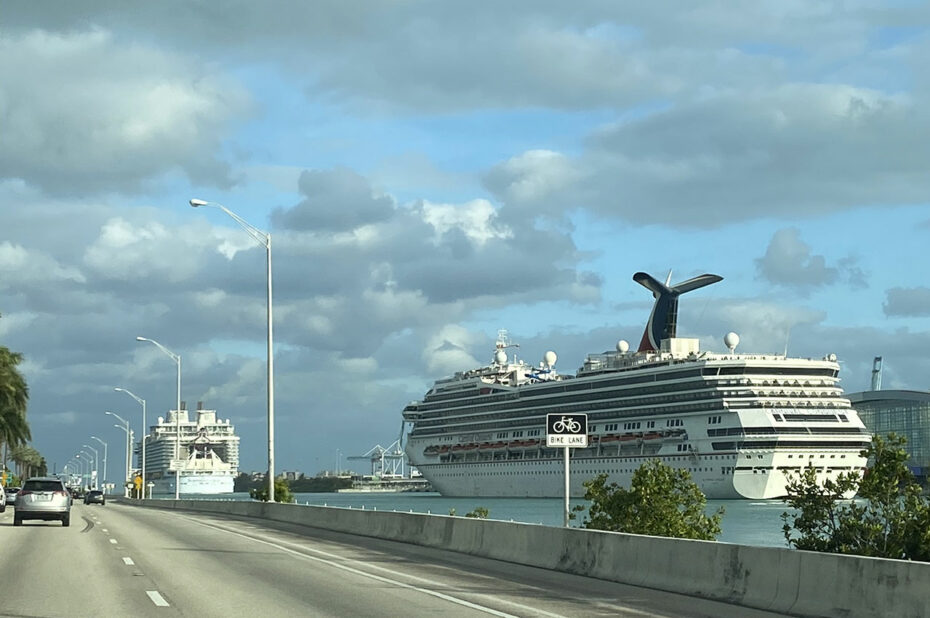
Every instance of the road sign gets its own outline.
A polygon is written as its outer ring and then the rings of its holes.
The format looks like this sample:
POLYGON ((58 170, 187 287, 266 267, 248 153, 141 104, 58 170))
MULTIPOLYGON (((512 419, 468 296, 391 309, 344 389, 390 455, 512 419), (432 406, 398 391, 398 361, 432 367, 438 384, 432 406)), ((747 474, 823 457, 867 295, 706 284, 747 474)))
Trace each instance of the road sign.
POLYGON ((588 443, 587 414, 547 414, 546 424, 547 430, 547 447, 586 447, 588 443))
POLYGON ((141 476, 138 476, 134 477, 133 482, 135 486, 137 489, 141 487, 143 482, 141 476))

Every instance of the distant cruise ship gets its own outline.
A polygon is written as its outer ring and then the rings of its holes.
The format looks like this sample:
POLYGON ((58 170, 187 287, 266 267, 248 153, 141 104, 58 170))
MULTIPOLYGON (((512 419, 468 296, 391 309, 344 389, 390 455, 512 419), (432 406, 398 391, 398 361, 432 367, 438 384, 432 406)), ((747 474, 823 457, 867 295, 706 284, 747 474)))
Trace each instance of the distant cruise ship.
POLYGON ((732 332, 723 339, 729 351, 721 354, 699 350, 698 340, 676 337, 679 295, 722 280, 718 275, 702 275, 671 287, 642 272, 632 278, 652 292, 656 302, 638 350, 632 353, 626 341, 620 341, 613 352, 590 355, 574 376, 561 376, 553 370, 557 355, 547 351, 538 368, 508 356, 507 331, 500 331, 491 364, 437 381, 421 400, 404 407, 403 419, 412 425, 405 449, 411 463, 445 496, 556 497, 565 494, 562 449, 546 448, 546 414, 588 413, 589 447, 571 449, 571 496, 584 496, 583 482, 606 472, 610 481, 629 487, 633 472, 650 457, 687 470, 709 499, 767 499, 785 496, 787 475, 813 465, 820 480, 836 478, 840 473, 863 470, 867 460, 860 455, 871 437, 838 384, 840 367, 833 353, 820 359, 790 358, 784 355, 735 353, 740 338, 732 332))
POLYGON ((217 419, 215 410, 205 410, 202 403, 198 403, 197 420, 190 420, 183 401, 181 411, 170 410, 167 419, 159 417, 146 440, 146 483, 155 483, 151 491, 154 496, 175 496, 176 477, 180 478, 180 494, 224 494, 233 492, 234 479, 238 473, 239 453, 239 438, 229 420, 217 419), (179 434, 181 458, 173 458, 179 434))

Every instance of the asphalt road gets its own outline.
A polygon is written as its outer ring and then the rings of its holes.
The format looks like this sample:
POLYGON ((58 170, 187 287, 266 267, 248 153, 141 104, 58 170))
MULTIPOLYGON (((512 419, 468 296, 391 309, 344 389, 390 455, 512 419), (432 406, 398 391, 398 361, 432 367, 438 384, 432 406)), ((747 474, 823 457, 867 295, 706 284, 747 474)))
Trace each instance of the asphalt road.
POLYGON ((542 616, 546 617, 621 616, 702 616, 718 618, 759 618, 779 615, 731 605, 411 545, 254 520, 153 510, 108 501, 105 506, 74 504, 70 528, 63 528, 59 522, 26 521, 22 527, 12 527, 12 507, 0 516, 0 615, 21 617, 56 616, 253 616, 260 618, 279 616, 542 616))

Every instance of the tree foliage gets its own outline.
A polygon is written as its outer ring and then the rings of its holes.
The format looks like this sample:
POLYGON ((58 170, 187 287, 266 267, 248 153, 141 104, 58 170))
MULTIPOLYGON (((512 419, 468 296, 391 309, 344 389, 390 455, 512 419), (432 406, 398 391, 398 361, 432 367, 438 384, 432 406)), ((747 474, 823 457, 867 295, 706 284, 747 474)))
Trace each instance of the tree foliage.
MULTIPOLYGON (((276 478, 274 484, 275 502, 286 503, 294 503, 295 499, 285 479, 281 478, 276 478)), ((265 502, 269 500, 267 481, 258 488, 250 490, 250 495, 253 500, 257 500, 265 502)))
POLYGON ((18 366, 23 360, 22 355, 11 351, 7 347, 0 346, 0 442, 13 446, 25 444, 31 437, 26 415, 29 392, 25 379, 19 371, 18 366))
POLYGON ((876 434, 871 444, 862 454, 871 462, 861 479, 856 471, 840 474, 836 480, 828 480, 818 483, 814 468, 806 468, 788 482, 785 502, 796 511, 782 514, 784 535, 789 545, 799 549, 877 557, 930 561, 930 503, 921 494, 921 488, 906 464, 909 457, 905 449, 906 439, 891 433, 884 439, 876 434), (846 496, 852 495, 858 488, 858 500, 845 500, 846 496))
MULTIPOLYGON (((634 472, 629 490, 615 483, 607 484, 607 475, 603 474, 585 483, 585 500, 589 501, 588 514, 582 524, 584 528, 667 537, 714 540, 720 532, 720 521, 724 512, 722 507, 711 515, 706 515, 706 498, 701 490, 691 479, 690 473, 686 470, 672 468, 653 458, 634 472)), ((580 512, 585 510, 586 506, 578 506, 573 510, 580 512)))

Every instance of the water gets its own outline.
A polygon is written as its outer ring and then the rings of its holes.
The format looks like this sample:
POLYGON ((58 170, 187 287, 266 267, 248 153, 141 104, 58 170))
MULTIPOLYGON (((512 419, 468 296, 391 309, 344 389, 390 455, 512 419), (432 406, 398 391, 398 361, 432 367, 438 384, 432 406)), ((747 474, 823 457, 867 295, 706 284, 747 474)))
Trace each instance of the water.
MULTIPOLYGON (((421 492, 406 492, 396 493, 360 492, 356 493, 298 493, 294 495, 298 504, 384 511, 393 511, 449 515, 451 509, 455 509, 456 515, 462 516, 478 507, 489 509, 489 519, 558 526, 563 524, 564 500, 559 498, 446 498, 437 493, 421 492)), ((780 515, 788 509, 782 501, 719 500, 707 502, 708 514, 720 507, 726 509, 721 521, 722 531, 717 540, 723 542, 759 546, 786 547, 780 515)), ((227 497, 236 500, 249 500, 248 493, 237 493, 227 497)), ((585 503, 582 499, 571 500, 571 507, 585 503)), ((572 525, 580 525, 583 514, 572 525)), ((215 499, 215 496, 202 496, 207 499, 215 499)), ((182 496, 187 499, 196 496, 182 496)))

